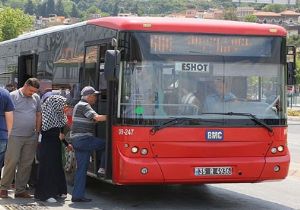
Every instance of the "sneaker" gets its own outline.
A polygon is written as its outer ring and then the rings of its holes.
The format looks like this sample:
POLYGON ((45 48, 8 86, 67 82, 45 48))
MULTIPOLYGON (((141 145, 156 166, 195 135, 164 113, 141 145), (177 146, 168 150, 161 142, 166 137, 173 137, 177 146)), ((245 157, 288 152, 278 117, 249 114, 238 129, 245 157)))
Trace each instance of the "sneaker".
POLYGON ((0 190, 0 198, 8 198, 8 191, 6 190, 0 190))
POLYGON ((105 175, 105 169, 103 168, 99 168, 98 173, 101 175, 105 175))
POLYGON ((32 198, 33 196, 27 192, 25 190, 24 192, 18 193, 15 194, 15 197, 24 198, 32 198))
POLYGON ((46 202, 51 203, 56 203, 58 201, 56 199, 51 197, 52 198, 48 198, 46 201, 46 202))
POLYGON ((58 196, 58 197, 63 199, 67 198, 67 195, 65 194, 61 194, 59 195, 58 196))

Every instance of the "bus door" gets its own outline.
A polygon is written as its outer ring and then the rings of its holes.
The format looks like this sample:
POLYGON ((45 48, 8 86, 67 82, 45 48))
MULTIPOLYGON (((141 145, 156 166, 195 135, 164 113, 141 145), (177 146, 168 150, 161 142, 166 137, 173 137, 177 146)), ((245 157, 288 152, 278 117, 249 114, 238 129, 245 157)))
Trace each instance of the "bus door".
POLYGON ((28 78, 35 77, 37 77, 37 73, 38 55, 36 54, 27 54, 25 55, 20 55, 18 59, 18 88, 22 87, 28 78))
MULTIPOLYGON (((100 92, 97 102, 93 107, 96 112, 104 115, 108 114, 107 111, 107 83, 104 77, 104 62, 105 52, 108 48, 108 44, 104 44, 100 43, 94 44, 90 45, 86 44, 85 51, 84 63, 83 68, 81 73, 80 71, 80 80, 81 88, 88 85, 93 87, 100 92)), ((111 149, 105 153, 106 158, 101 153, 94 151, 92 155, 88 171, 88 174, 95 177, 102 177, 98 172, 101 164, 105 169, 105 171, 110 171, 111 165, 111 160, 107 160, 107 156, 111 153, 111 149)), ((107 123, 101 122, 96 124, 96 136, 106 141, 106 145, 108 145, 107 132, 107 123)), ((106 173, 105 178, 109 178, 112 176, 106 173)))

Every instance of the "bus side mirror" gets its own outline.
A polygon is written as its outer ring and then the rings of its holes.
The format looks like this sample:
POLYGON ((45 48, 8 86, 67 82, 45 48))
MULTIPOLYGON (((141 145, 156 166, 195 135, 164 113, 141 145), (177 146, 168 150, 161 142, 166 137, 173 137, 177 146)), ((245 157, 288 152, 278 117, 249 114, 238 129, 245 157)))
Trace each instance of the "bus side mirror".
POLYGON ((296 83, 296 79, 295 75, 296 75, 295 63, 291 62, 288 62, 287 65, 287 85, 295 85, 296 83))
POLYGON ((107 80, 114 79, 118 78, 119 74, 119 72, 120 66, 119 68, 120 62, 120 51, 116 50, 107 50, 105 54, 104 74, 106 79, 107 80))

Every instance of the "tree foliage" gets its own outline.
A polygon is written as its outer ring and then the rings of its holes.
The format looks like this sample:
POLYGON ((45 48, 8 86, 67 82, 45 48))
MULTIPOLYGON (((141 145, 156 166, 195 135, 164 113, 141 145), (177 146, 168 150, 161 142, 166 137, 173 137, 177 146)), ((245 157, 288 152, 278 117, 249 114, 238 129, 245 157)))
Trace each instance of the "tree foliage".
POLYGON ((290 35, 289 37, 288 35, 287 44, 288 45, 295 46, 298 50, 300 47, 300 35, 290 35))
POLYGON ((48 0, 47 2, 46 13, 47 11, 47 16, 50 14, 55 14, 56 10, 55 12, 55 1, 53 0, 48 0))
MULTIPOLYGON (((25 8, 27 13, 31 14, 35 14, 38 16, 42 16, 46 17, 50 14, 57 13, 69 16, 73 13, 81 17, 85 16, 89 8, 96 6, 103 14, 114 15, 119 11, 126 13, 134 13, 140 15, 149 15, 153 16, 162 15, 183 11, 187 9, 206 10, 213 8, 218 8, 226 11, 239 6, 252 6, 256 9, 264 9, 265 11, 280 12, 291 7, 287 5, 269 4, 238 3, 235 3, 230 0, 170 0, 166 1, 158 0, 1 0, 2 5, 21 9, 25 8), (76 14, 75 8, 77 8, 79 14, 76 14), (77 7, 73 7, 74 4, 77 7)), ((226 15, 230 19, 235 18, 231 13, 226 15)), ((300 5, 296 5, 296 8, 300 9, 300 5)))
POLYGON ((76 5, 76 4, 73 3, 72 6, 71 17, 74 17, 79 18, 80 16, 79 10, 78 9, 76 5))
MULTIPOLYGON (((293 36, 289 36, 287 40, 287 45, 291 45, 296 47, 296 49, 299 49, 300 47, 300 35, 291 35, 293 36)), ((296 78, 297 84, 300 84, 300 58, 298 53, 298 56, 296 58, 296 78)))
POLYGON ((247 22, 256 22, 257 18, 257 16, 253 15, 248 15, 244 17, 244 21, 247 22))
POLYGON ((19 9, 15 9, 7 7, 0 11, 0 41, 8 40, 16 37, 26 31, 32 28, 33 24, 33 18, 30 16, 24 13, 23 11, 19 9))
POLYGON ((300 84, 300 57, 298 56, 297 55, 296 62, 296 84, 300 84))
POLYGON ((66 15, 64 7, 62 0, 58 0, 56 4, 55 5, 55 13, 59 16, 66 16, 66 15))
POLYGON ((35 7, 32 1, 33 0, 28 0, 28 1, 25 5, 25 13, 32 15, 36 14, 35 13, 35 7))
POLYGON ((273 4, 269 4, 267 5, 261 9, 267 12, 273 12, 278 13, 283 11, 287 8, 286 7, 285 5, 273 4))
POLYGON ((236 10, 233 8, 229 8, 225 10, 224 15, 224 19, 227 20, 232 20, 237 21, 238 19, 237 15, 236 14, 236 10))

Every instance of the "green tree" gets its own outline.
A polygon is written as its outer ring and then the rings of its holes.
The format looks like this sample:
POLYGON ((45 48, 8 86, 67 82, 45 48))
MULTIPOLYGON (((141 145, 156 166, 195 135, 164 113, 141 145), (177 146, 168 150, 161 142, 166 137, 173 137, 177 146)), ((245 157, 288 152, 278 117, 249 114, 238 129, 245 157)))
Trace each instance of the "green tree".
POLYGON ((23 9, 25 6, 26 2, 23 0, 8 0, 6 3, 6 5, 11 7, 14 8, 18 8, 23 9))
POLYGON ((115 16, 117 16, 119 12, 119 4, 118 0, 116 0, 114 3, 113 7, 113 11, 112 12, 114 13, 111 13, 115 16))
POLYGON ((72 11, 72 8, 75 3, 73 1, 69 0, 63 0, 62 2, 64 10, 64 16, 69 17, 73 16, 71 15, 72 11))
POLYGON ((80 16, 80 14, 77 7, 75 3, 74 2, 72 6, 71 17, 75 17, 79 18, 80 16))
POLYGON ((57 15, 60 16, 65 16, 65 12, 63 2, 62 4, 62 0, 58 0, 55 6, 56 9, 55 10, 57 15))
POLYGON ((32 15, 35 14, 35 6, 32 1, 33 0, 28 0, 27 4, 25 4, 25 13, 32 15))
POLYGON ((26 14, 21 10, 19 9, 15 9, 7 7, 0 11, 0 41, 8 40, 16 37, 26 31, 27 31, 32 28, 33 24, 33 17, 30 16, 26 14))
POLYGON ((287 45, 291 45, 294 46, 299 49, 300 47, 300 35, 290 35, 292 36, 288 36, 287 41, 287 45))
POLYGON ((300 84, 300 57, 298 56, 297 55, 296 62, 296 83, 299 84, 300 84))
POLYGON ((287 7, 283 5, 273 4, 270 4, 266 5, 264 8, 263 6, 263 10, 269 12, 273 12, 278 13, 284 11, 286 8, 287 7))
POLYGON ((134 14, 136 14, 140 16, 141 14, 141 10, 140 12, 139 6, 136 2, 132 10, 130 11, 134 14))
POLYGON ((88 8, 87 13, 92 14, 100 14, 101 12, 101 10, 95 6, 90 6, 92 7, 88 8))
POLYGON ((49 15, 50 14, 55 14, 55 4, 54 0, 48 0, 47 3, 47 10, 46 11, 48 17, 49 15))
POLYGON ((90 19, 92 14, 101 14, 101 10, 95 6, 92 6, 86 10, 82 15, 83 15, 83 19, 90 19))
POLYGON ((224 13, 224 19, 227 20, 232 20, 236 21, 238 20, 235 9, 233 8, 228 8, 230 9, 226 9, 224 13))
POLYGON ((247 22, 256 22, 257 18, 257 16, 253 15, 248 15, 244 17, 244 21, 247 22))
POLYGON ((47 12, 47 3, 45 2, 40 3, 42 4, 38 4, 37 9, 37 15, 40 16, 44 16, 44 17, 48 15, 47 12))
POLYGON ((232 2, 232 0, 211 0, 211 2, 214 2, 215 7, 228 8, 232 8, 236 7, 235 3, 232 2))
POLYGON ((75 3, 78 4, 80 0, 71 0, 75 3))

